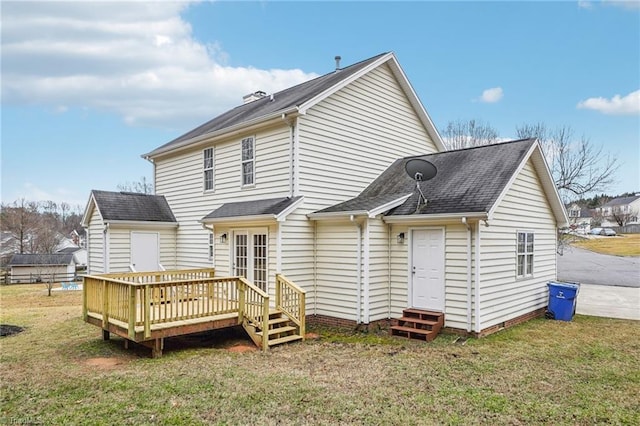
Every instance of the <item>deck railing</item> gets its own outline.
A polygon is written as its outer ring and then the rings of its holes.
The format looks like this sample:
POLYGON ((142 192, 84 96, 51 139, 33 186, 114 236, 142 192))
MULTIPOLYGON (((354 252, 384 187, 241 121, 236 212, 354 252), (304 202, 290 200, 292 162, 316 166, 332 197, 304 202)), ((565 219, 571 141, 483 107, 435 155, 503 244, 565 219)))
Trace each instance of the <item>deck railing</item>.
POLYGON ((281 274, 276 274, 276 285, 275 289, 276 295, 276 309, 281 311, 293 322, 299 327, 300 336, 305 336, 305 302, 305 291, 281 274))
POLYGON ((145 339, 150 337, 152 325, 181 321, 233 313, 238 313, 240 324, 243 319, 260 328, 268 326, 269 308, 269 295, 242 277, 213 278, 213 270, 189 270, 187 271, 170 271, 159 273, 135 273, 107 274, 96 276, 85 276, 83 288, 83 313, 85 321, 90 314, 101 316, 103 329, 106 329, 110 320, 117 321, 126 325, 129 338, 134 340, 136 335, 136 327, 143 327, 145 339))

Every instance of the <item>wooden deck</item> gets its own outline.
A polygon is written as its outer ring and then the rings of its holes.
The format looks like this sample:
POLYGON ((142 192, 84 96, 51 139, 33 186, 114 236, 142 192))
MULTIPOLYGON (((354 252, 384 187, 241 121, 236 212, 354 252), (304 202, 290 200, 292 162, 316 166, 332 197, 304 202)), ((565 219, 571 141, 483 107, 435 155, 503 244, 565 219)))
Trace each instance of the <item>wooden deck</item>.
POLYGON ((162 354, 163 338, 241 325, 245 328, 254 342, 264 350, 276 343, 303 339, 305 331, 305 292, 280 274, 276 275, 275 309, 270 308, 270 296, 242 277, 214 278, 215 269, 199 269, 143 273, 108 274, 85 277, 83 289, 83 315, 85 321, 102 328, 104 338, 108 340, 110 333, 150 347, 154 358, 162 354))

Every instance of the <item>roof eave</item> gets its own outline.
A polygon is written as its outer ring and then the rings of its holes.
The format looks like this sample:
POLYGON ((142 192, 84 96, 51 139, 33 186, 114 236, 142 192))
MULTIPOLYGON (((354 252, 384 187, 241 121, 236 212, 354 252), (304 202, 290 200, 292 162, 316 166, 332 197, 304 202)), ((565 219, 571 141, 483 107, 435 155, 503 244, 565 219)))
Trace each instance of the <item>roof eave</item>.
POLYGON ((306 216, 311 220, 329 220, 344 219, 349 220, 353 216, 369 216, 369 211, 363 210, 358 210, 356 211, 349 211, 327 212, 322 213, 320 212, 310 213, 306 216))
POLYGON ((156 149, 148 153, 140 155, 143 158, 150 161, 160 156, 181 151, 185 149, 191 148, 205 142, 213 142, 236 133, 244 132, 248 132, 271 123, 273 121, 278 121, 284 116, 290 116, 298 113, 298 107, 294 106, 289 108, 277 111, 273 113, 258 117, 254 119, 239 123, 235 125, 220 129, 216 131, 206 133, 180 142, 175 145, 169 147, 156 149))
POLYGON ((394 215, 386 216, 383 217, 384 222, 388 223, 392 223, 423 222, 435 221, 452 220, 460 220, 464 217, 473 220, 487 220, 489 215, 485 212, 464 212, 460 213, 451 213, 429 214, 394 215))
POLYGON ((103 222, 111 227, 126 227, 133 226, 137 227, 154 228, 176 228, 179 226, 178 222, 154 221, 145 221, 123 220, 104 220, 103 218, 103 222))
POLYGON ((213 224, 231 222, 238 222, 261 221, 277 221, 277 215, 271 214, 263 214, 261 215, 233 216, 224 217, 216 218, 202 218, 199 222, 203 224, 213 224))

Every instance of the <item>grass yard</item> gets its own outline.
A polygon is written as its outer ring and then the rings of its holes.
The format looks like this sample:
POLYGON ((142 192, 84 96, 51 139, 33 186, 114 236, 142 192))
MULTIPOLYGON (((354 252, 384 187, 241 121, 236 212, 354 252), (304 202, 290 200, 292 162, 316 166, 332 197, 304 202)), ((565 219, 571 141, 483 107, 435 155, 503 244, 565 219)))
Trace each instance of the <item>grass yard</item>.
POLYGON ((313 329, 321 338, 276 348, 265 354, 258 351, 240 351, 251 343, 239 333, 211 333, 199 339, 168 340, 162 359, 150 359, 148 349, 135 347, 127 351, 118 337, 104 343, 99 329, 81 320, 81 292, 56 292, 49 298, 43 285, 0 286, 0 323, 27 327, 21 334, 0 338, 2 375, 0 420, 2 424, 85 424, 98 425, 193 424, 248 424, 252 425, 295 424, 588 424, 606 423, 640 425, 640 368, 640 326, 638 322, 578 316, 570 323, 538 319, 485 338, 460 344, 453 335, 442 335, 430 344, 389 337, 385 334, 348 332, 329 329, 313 329))
POLYGON ((573 243, 573 245, 599 253, 620 256, 640 256, 640 234, 628 234, 624 235, 619 235, 615 237, 606 237, 590 239, 582 239, 573 243))

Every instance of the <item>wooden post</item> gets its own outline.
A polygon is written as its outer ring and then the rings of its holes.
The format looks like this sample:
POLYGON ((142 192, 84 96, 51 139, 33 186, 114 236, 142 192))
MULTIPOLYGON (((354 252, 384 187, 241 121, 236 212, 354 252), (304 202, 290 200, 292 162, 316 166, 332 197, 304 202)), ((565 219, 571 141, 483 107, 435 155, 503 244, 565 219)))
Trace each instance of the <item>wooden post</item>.
POLYGON ((88 318, 88 309, 87 305, 88 303, 87 286, 87 282, 86 278, 83 284, 83 320, 86 322, 88 318))
POLYGON ((106 329, 108 324, 109 318, 109 307, 108 288, 107 281, 103 279, 102 283, 103 291, 103 310, 102 314, 103 324, 103 328, 106 329))
POLYGON ((305 339, 306 329, 306 297, 305 293, 301 293, 299 296, 299 305, 300 335, 302 336, 303 340, 305 339))
POLYGON ((264 298, 263 311, 262 341, 262 348, 265 353, 269 347, 268 343, 269 341, 269 311, 270 309, 269 298, 268 296, 264 298))
POLYGON ((153 341, 152 352, 152 358, 159 358, 162 356, 163 344, 163 338, 158 338, 160 339, 156 339, 153 341))
POLYGON ((110 332, 107 330, 104 329, 102 330, 103 334, 103 340, 106 341, 110 340, 110 332))
POLYGON ((238 289, 239 296, 238 309, 238 324, 242 324, 244 320, 245 309, 246 297, 246 291, 244 283, 243 284, 238 278, 236 281, 236 285, 238 289))
POLYGON ((150 338, 151 335, 150 330, 150 324, 151 318, 150 320, 151 300, 151 290, 148 284, 144 288, 144 338, 150 338))
POLYGON ((282 284, 280 280, 280 274, 276 274, 275 281, 275 295, 276 299, 275 303, 276 309, 281 309, 282 307, 282 297, 281 293, 282 289, 282 284))
POLYGON ((128 321, 128 335, 130 339, 135 341, 135 335, 136 313, 136 287, 132 283, 129 287, 129 298, 128 321))

